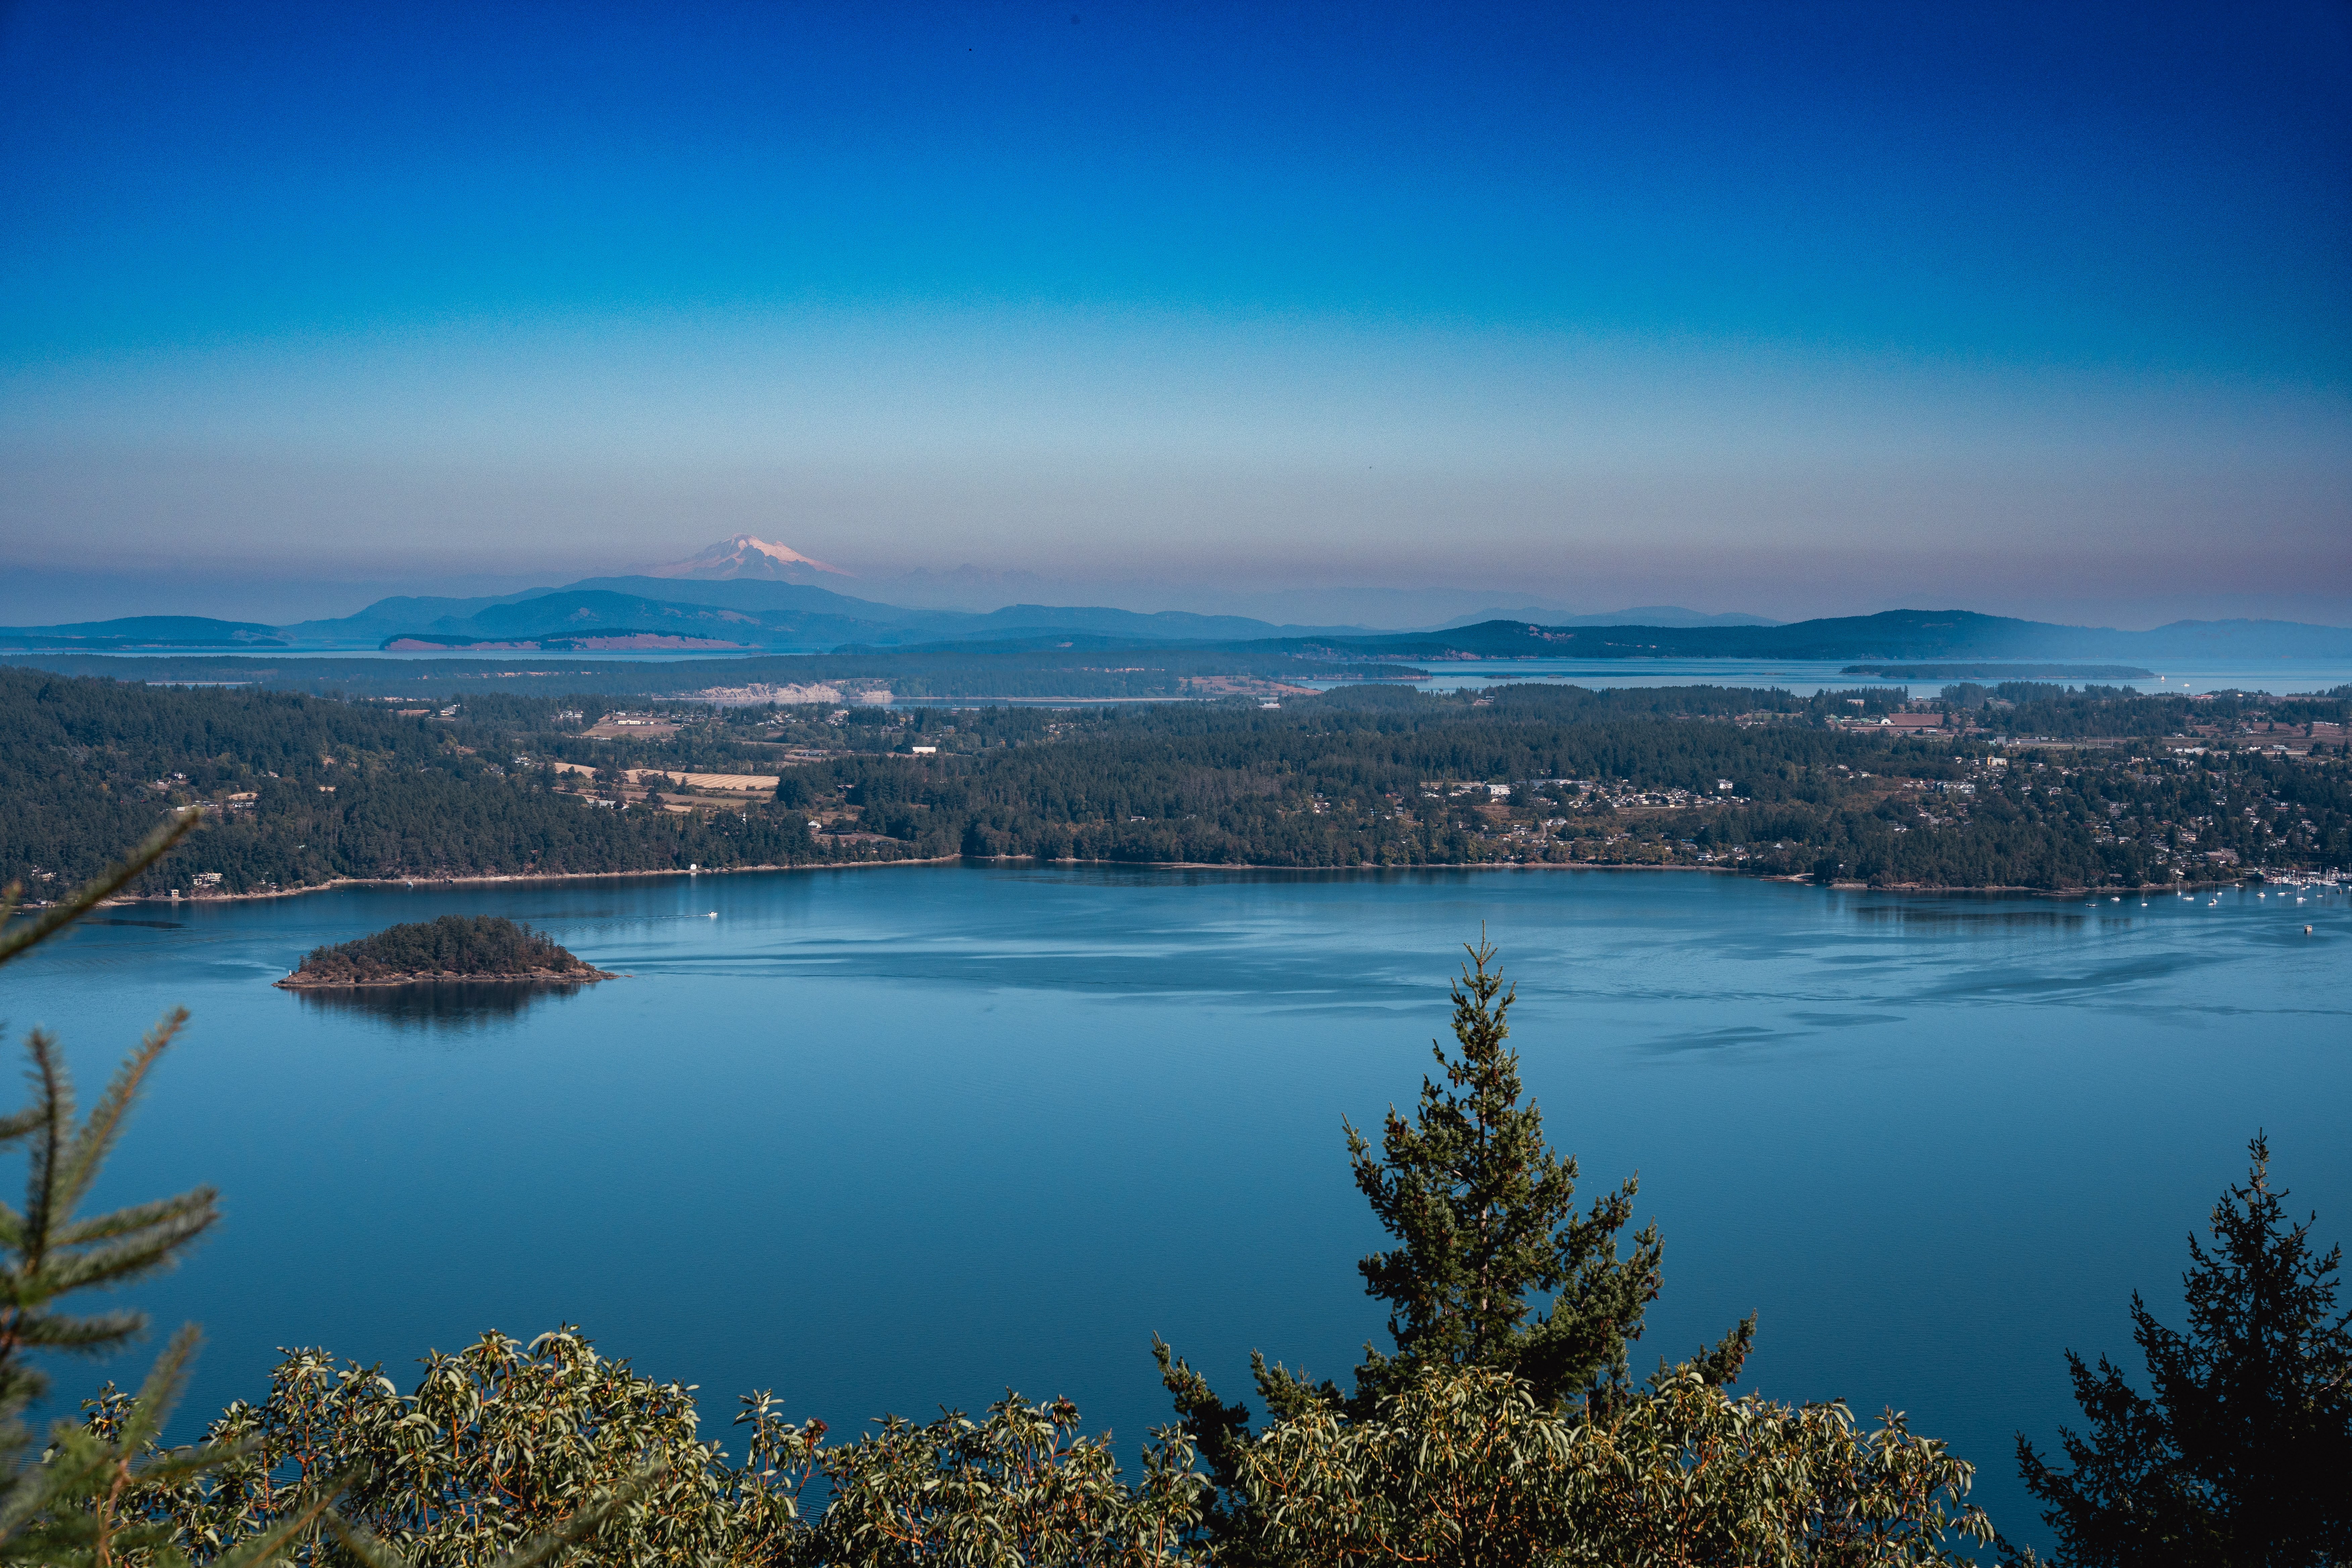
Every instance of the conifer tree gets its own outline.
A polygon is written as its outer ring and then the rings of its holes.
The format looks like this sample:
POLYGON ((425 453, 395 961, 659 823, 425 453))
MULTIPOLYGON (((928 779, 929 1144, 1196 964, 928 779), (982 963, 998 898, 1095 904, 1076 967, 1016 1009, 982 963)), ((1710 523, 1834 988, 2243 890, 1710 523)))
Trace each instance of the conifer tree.
POLYGON ((2252 1139, 2249 1179, 2227 1192, 2211 1213, 2212 1250, 2189 1237, 2191 1266, 2183 1277, 2189 1324, 2185 1334, 2161 1324, 2135 1291, 2130 1310, 2152 1393, 2144 1395, 2104 1356, 2095 1371, 2068 1352, 2074 1396, 2091 1425, 2087 1434, 2061 1428, 2066 1469, 2046 1461, 2021 1433, 2016 1443, 2022 1479, 2059 1538, 2058 1563, 2072 1565, 2294 1565, 2352 1562, 2352 1313, 2336 1312, 2340 1247, 2317 1257, 2308 1237, 2312 1220, 2289 1225, 2280 1192, 2269 1186, 2267 1138, 2252 1139))
MULTIPOLYGON (((121 1521, 110 1501, 135 1475, 166 1479, 225 1462, 230 1452, 212 1447, 160 1457, 146 1453, 182 1386, 198 1339, 192 1327, 175 1335, 127 1412, 122 1435, 108 1442, 62 1425, 40 1464, 26 1465, 23 1413, 47 1390, 47 1377, 25 1355, 37 1351, 101 1353, 124 1344, 145 1326, 144 1315, 126 1310, 82 1316, 59 1310, 58 1300, 84 1289, 120 1284, 167 1267, 217 1217, 211 1188, 84 1219, 77 1213, 116 1141, 147 1074, 185 1019, 176 1009, 152 1029, 87 1118, 77 1121, 72 1085, 51 1037, 37 1029, 26 1037, 35 1100, 26 1110, 0 1120, 0 1146, 27 1145, 27 1194, 22 1212, 0 1203, 0 1562, 110 1563, 161 1546, 159 1532, 121 1521)), ((39 915, 10 927, 20 896, 16 886, 0 892, 0 965, 21 957, 128 884, 196 824, 197 813, 186 809, 167 819, 131 856, 39 915)), ((264 1556, 283 1542, 279 1536, 256 1547, 264 1556)))
MULTIPOLYGON (((1631 1220, 1634 1181, 1601 1197, 1581 1216, 1573 1208, 1578 1166, 1545 1142, 1539 1109, 1523 1102, 1516 1053, 1506 1045, 1514 992, 1506 988, 1492 945, 1481 938, 1452 990, 1457 1057, 1433 1045, 1445 1083, 1425 1079, 1415 1121, 1389 1112, 1380 1155, 1352 1125, 1346 1128, 1358 1184, 1400 1247, 1361 1260, 1368 1292, 1391 1303, 1391 1355, 1368 1344, 1352 1394, 1253 1354, 1254 1380, 1271 1416, 1293 1422, 1322 1408, 1369 1420, 1388 1399, 1433 1369, 1482 1368, 1516 1377, 1549 1409, 1603 1387, 1623 1390, 1627 1344, 1640 1333, 1645 1306, 1658 1295, 1661 1249, 1654 1225, 1635 1233, 1630 1255, 1620 1257, 1616 1237, 1631 1220)), ((1202 1374, 1155 1340, 1155 1354, 1186 1433, 1228 1495, 1209 1515, 1212 1532, 1230 1538, 1239 1465, 1252 1439, 1246 1405, 1223 1402, 1202 1374)), ((1752 1318, 1687 1367, 1717 1387, 1735 1380, 1752 1338, 1752 1318)))
POLYGON ((1517 1057, 1506 1044, 1516 988, 1506 988, 1492 945, 1481 938, 1452 989, 1456 1055, 1432 1043, 1444 1079, 1425 1078, 1414 1120, 1389 1111, 1379 1152, 1352 1124, 1346 1128, 1358 1185, 1399 1246, 1360 1261, 1368 1292, 1390 1303, 1393 1356, 1370 1348, 1357 1373, 1358 1400, 1373 1401, 1431 1363, 1497 1368, 1518 1376, 1543 1405, 1580 1397, 1600 1379, 1622 1380, 1628 1342, 1639 1335, 1646 1305, 1658 1295, 1661 1248, 1654 1223, 1633 1235, 1630 1255, 1620 1258, 1616 1237, 1631 1220, 1635 1178, 1576 1213, 1577 1162, 1556 1152, 1545 1140, 1540 1109, 1523 1100, 1517 1057))
MULTIPOLYGON (((58 1310, 57 1300, 69 1293, 123 1283, 167 1266, 216 1219, 215 1194, 209 1187, 87 1220, 77 1212, 116 1141, 146 1076, 186 1020, 176 1009, 152 1029, 87 1118, 77 1123, 73 1087, 53 1037, 37 1027, 26 1038, 35 1101, 26 1110, 0 1119, 0 1149, 23 1142, 28 1149, 27 1191, 22 1213, 0 1203, 0 1419, 11 1419, 47 1391, 47 1379, 24 1353, 42 1350, 100 1353, 119 1347, 144 1327, 144 1316, 125 1310, 82 1317, 58 1310)), ((0 964, 19 957, 132 878, 187 829, 194 816, 187 812, 163 829, 129 861, 72 898, 0 937, 0 964)), ((16 910, 16 889, 0 897, 0 922, 16 910)))
MULTIPOLYGON (((0 1119, 0 1146, 28 1146, 27 1201, 22 1213, 0 1203, 0 1563, 67 1568, 187 1568, 185 1535, 130 1504, 255 1459, 257 1444, 236 1436, 166 1450, 159 1436, 184 1387, 201 1335, 190 1324, 169 1342, 137 1394, 105 1396, 102 1423, 59 1421, 36 1463, 20 1417, 47 1390, 47 1377, 23 1358, 27 1351, 100 1353, 121 1346, 145 1328, 145 1315, 131 1310, 81 1316, 58 1310, 58 1300, 79 1291, 125 1283, 170 1267, 218 1217, 212 1187, 83 1219, 78 1214, 152 1067, 186 1019, 174 1008, 147 1037, 88 1115, 77 1121, 72 1085, 51 1037, 37 1029, 26 1037, 35 1100, 26 1110, 0 1119)), ((334 1510, 355 1475, 318 1476, 291 1492, 264 1526, 225 1548, 216 1539, 202 1553, 208 1568, 254 1568, 296 1561, 321 1563, 321 1550, 336 1546, 365 1568, 413 1568, 404 1557, 334 1510)), ((21 904, 18 886, 0 889, 0 966, 23 956, 134 880, 200 821, 193 808, 173 812, 130 856, 36 917, 10 925, 21 904)), ((499 1558, 494 1568, 536 1568, 583 1539, 660 1474, 658 1465, 578 1499, 569 1519, 499 1558)))

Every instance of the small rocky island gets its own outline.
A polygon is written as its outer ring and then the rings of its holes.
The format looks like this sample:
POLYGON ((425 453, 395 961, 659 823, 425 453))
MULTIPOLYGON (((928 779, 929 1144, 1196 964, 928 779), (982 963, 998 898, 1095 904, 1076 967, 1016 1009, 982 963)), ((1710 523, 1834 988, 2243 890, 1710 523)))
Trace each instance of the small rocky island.
POLYGON ((584 962, 542 934, 506 918, 445 915, 432 921, 399 924, 357 941, 313 949, 295 972, 274 984, 288 990, 392 985, 435 981, 504 981, 584 983, 616 977, 584 962))

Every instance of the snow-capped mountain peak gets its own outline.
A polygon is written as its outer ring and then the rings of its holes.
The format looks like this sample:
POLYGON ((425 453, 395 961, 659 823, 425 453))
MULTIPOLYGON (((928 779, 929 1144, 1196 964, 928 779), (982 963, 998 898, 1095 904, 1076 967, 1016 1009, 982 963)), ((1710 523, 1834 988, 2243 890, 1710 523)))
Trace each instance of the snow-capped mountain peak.
POLYGON ((713 545, 687 561, 645 568, 643 574, 656 577, 707 580, 755 579, 804 580, 816 573, 845 577, 853 574, 805 555, 782 543, 764 541, 748 534, 740 534, 713 545))

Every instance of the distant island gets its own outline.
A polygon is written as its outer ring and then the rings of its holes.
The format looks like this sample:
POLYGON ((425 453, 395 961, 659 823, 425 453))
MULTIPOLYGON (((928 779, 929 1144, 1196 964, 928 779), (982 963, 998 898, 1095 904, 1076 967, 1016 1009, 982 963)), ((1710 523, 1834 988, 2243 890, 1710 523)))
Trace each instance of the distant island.
POLYGON ((2156 679, 2156 671, 2126 665, 2100 664, 1987 662, 1938 662, 1931 663, 1872 663, 1845 665, 1841 674, 1916 679, 2083 679, 2104 680, 2156 679))
POLYGON ((445 915, 432 921, 398 924, 358 941, 314 949, 294 973, 274 984, 284 989, 302 989, 389 985, 438 980, 590 982, 616 977, 585 963, 544 935, 506 918, 445 915))
POLYGON ((539 651, 563 652, 638 650, 726 651, 751 649, 751 644, 709 637, 624 629, 577 635, 557 635, 515 639, 483 639, 429 633, 404 633, 385 639, 379 647, 385 651, 449 651, 454 652, 539 651))

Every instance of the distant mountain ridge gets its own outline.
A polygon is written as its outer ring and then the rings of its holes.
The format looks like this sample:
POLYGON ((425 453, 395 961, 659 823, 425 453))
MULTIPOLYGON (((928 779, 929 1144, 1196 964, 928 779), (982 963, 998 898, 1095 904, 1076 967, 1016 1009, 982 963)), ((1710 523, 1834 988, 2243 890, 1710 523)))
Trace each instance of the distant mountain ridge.
POLYGON ((341 620, 315 621, 284 628, 289 638, 312 645, 381 646, 398 639, 513 646, 548 637, 630 634, 708 637, 772 652, 824 651, 846 644, 882 647, 949 640, 987 640, 1064 632, 1107 635, 1140 642, 1216 642, 1318 636, 1373 637, 1373 629, 1357 626, 1279 626, 1245 617, 1201 616, 1179 611, 1147 613, 1097 606, 1013 605, 985 613, 908 609, 861 600, 810 584, 754 577, 706 581, 639 577, 593 578, 562 588, 476 600, 383 600, 341 620))
MULTIPOLYGON (((379 647, 396 639, 438 640, 448 646, 509 645, 551 637, 626 633, 719 637, 770 651, 819 651, 849 643, 877 647, 924 642, 1024 638, 1054 631, 1186 642, 1381 635, 1365 626, 1277 625, 1248 616, 1017 603, 989 611, 905 607, 851 596, 815 581, 821 574, 841 582, 849 574, 783 544, 740 533, 682 562, 634 574, 583 579, 565 585, 473 600, 411 598, 380 600, 350 617, 299 623, 284 629, 296 642, 379 647)), ((1651 606, 1614 617, 1571 617, 1561 624, 1612 624, 1634 614, 1653 615, 1664 626, 1776 624, 1747 615, 1710 616, 1675 606, 1651 606)))
POLYGON ((36 627, 0 627, 0 650, 39 648, 77 648, 94 651, 137 648, 236 647, 281 647, 290 641, 280 628, 259 623, 227 621, 197 616, 131 616, 99 622, 72 623, 36 627))
POLYGON ((1959 611, 1897 610, 1867 616, 1823 618, 1774 626, 1551 626, 1516 621, 1496 621, 1434 633, 1333 639, 1313 645, 1369 657, 1404 658, 1777 658, 1814 660, 1872 658, 2102 658, 2116 660, 2192 658, 2352 658, 2352 629, 2262 620, 2184 621, 2142 632, 2063 626, 1959 611))
POLYGON ((1540 610, 1513 612, 1500 606, 1450 618, 1440 629, 1469 626, 1494 621, 1524 621, 1556 626, 1640 626, 1673 628, 1701 626, 1771 626, 1786 624, 1769 618, 1743 613, 1709 614, 1673 605, 1646 605, 1619 611, 1580 616, 1548 616, 1540 610))
POLYGON ((397 597, 380 600, 351 616, 277 626, 195 616, 144 616, 37 627, 0 627, 0 652, 362 647, 581 649, 677 646, 783 654, 996 643, 1053 647, 1062 637, 1097 647, 1252 646, 1372 659, 1636 658, 2094 660, 2141 664, 2153 660, 2352 659, 2352 629, 2267 620, 2183 621, 2141 632, 2049 624, 1958 610, 1906 610, 1780 624, 1748 615, 1707 615, 1669 605, 1618 613, 1652 618, 1496 616, 1416 632, 1388 632, 1355 626, 1278 626, 1247 616, 1020 603, 986 612, 909 608, 862 599, 799 578, 824 572, 838 582, 847 575, 784 547, 740 535, 688 562, 724 576, 623 575, 477 598, 397 597))

